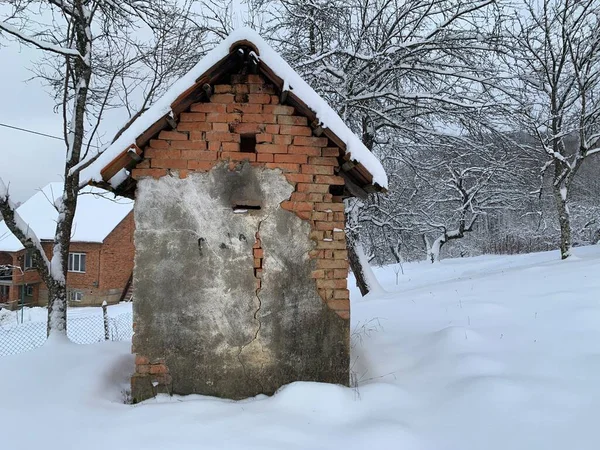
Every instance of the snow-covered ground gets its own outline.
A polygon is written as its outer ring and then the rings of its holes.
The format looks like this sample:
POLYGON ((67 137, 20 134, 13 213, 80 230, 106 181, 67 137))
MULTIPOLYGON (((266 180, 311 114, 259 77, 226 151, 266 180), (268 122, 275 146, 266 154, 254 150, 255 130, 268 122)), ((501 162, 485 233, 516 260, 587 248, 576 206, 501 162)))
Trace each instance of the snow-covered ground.
POLYGON ((323 449, 532 450, 598 449, 597 412, 600 408, 600 276, 600 246, 575 249, 578 259, 561 263, 556 252, 504 257, 488 256, 443 261, 438 266, 425 263, 405 264, 397 286, 393 266, 376 271, 386 292, 362 299, 352 291, 353 365, 359 383, 357 389, 314 383, 293 383, 272 397, 263 397, 237 402, 197 396, 163 397, 133 406, 122 404, 133 367, 129 342, 109 342, 87 346, 55 342, 28 353, 0 358, 0 447, 10 449, 230 449, 323 449))

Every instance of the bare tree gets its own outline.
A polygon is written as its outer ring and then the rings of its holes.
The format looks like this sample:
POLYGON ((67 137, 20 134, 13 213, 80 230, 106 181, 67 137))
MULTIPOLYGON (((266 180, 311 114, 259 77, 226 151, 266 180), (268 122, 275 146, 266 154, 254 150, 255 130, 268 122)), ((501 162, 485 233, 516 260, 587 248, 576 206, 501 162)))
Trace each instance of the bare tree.
POLYGON ((101 121, 108 109, 127 105, 132 120, 143 111, 156 96, 161 94, 167 81, 188 68, 194 62, 194 52, 199 52, 203 28, 194 23, 189 4, 178 4, 174 1, 102 0, 9 0, 4 3, 4 16, 0 18, 0 36, 37 48, 43 52, 43 59, 34 71, 50 88, 62 113, 64 142, 66 151, 63 194, 53 202, 59 214, 50 261, 35 234, 19 216, 4 183, 0 179, 0 212, 8 227, 32 255, 33 263, 49 290, 48 317, 48 335, 66 333, 66 312, 67 300, 66 279, 71 231, 80 189, 80 171, 94 160, 95 146, 101 147, 107 143, 99 133, 101 121))
POLYGON ((551 185, 560 228, 560 242, 561 258, 566 260, 571 254, 572 240, 572 221, 569 206, 573 184, 582 165, 589 157, 600 152, 600 25, 600 4, 595 0, 524 0, 523 8, 509 30, 511 47, 515 52, 514 57, 507 59, 507 69, 515 75, 514 92, 520 106, 518 117, 525 130, 537 138, 538 147, 545 156, 545 162, 541 169, 541 174, 551 173, 551 185))
MULTIPOLYGON (((494 65, 490 62, 497 39, 495 2, 474 0, 425 2, 418 0, 324 0, 313 2, 297 0, 270 1, 256 0, 256 4, 265 11, 264 25, 271 40, 290 62, 340 114, 359 136, 369 149, 381 156, 390 152, 390 145, 401 147, 422 142, 446 127, 453 127, 458 117, 471 114, 478 115, 489 106, 488 90, 494 87, 494 65)), ((362 293, 369 292, 367 281, 360 275, 365 271, 355 265, 359 258, 351 258, 350 262, 362 293)), ((348 231, 351 256, 359 234, 348 231)))

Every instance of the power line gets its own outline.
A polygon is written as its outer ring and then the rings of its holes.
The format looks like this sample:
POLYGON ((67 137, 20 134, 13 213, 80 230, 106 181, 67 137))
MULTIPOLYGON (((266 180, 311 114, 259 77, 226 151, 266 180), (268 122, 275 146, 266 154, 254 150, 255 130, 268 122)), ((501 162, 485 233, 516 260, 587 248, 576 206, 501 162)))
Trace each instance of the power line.
MULTIPOLYGON (((33 130, 10 125, 4 123, 0 123, 0 126, 3 127, 20 131, 28 133, 45 137, 63 141, 64 139, 61 137, 56 136, 40 132, 33 130)), ((89 143, 90 147, 99 148, 98 146, 89 143)))

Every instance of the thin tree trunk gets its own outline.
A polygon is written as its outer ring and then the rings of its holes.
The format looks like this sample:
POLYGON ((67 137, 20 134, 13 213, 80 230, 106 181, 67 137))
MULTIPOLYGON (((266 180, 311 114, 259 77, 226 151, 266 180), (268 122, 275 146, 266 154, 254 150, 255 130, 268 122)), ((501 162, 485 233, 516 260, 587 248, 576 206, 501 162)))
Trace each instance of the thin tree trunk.
POLYGON ((560 243, 561 259, 567 259, 571 254, 572 243, 571 238, 571 233, 570 214, 567 202, 568 194, 567 188, 563 186, 554 187, 554 194, 558 215, 561 235, 560 238, 560 243))
POLYGON ((366 279, 365 275, 364 270, 359 257, 356 252, 356 242, 352 239, 348 239, 348 254, 349 264, 352 271, 355 277, 357 285, 363 297, 369 293, 369 286, 366 279))

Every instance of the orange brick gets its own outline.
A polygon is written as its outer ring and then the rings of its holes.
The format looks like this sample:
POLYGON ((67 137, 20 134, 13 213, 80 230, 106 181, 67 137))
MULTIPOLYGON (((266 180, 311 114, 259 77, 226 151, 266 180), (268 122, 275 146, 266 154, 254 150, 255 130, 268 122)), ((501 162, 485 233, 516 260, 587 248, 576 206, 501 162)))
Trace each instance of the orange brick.
POLYGON ((153 158, 151 161, 151 168, 168 169, 183 169, 187 168, 187 161, 180 159, 165 159, 153 158))
POLYGON ((333 175, 334 173, 334 167, 332 166, 323 166, 308 164, 310 165, 303 165, 302 168, 302 173, 312 174, 319 175, 333 175))
POLYGON ((180 122, 177 127, 177 131, 187 131, 191 132, 198 131, 211 131, 212 127, 210 123, 203 121, 205 122, 180 122))
POLYGON ((233 87, 233 91, 237 94, 245 94, 249 93, 249 86, 246 84, 234 84, 233 87))
POLYGON ((259 104, 237 103, 228 104, 226 108, 226 112, 232 112, 247 113, 258 114, 262 113, 263 105, 259 104))
POLYGON ((143 365, 137 365, 135 369, 137 374, 149 374, 151 366, 149 364, 145 364, 143 365))
POLYGON ((305 155, 301 155, 295 154, 297 155, 285 154, 275 154, 274 157, 274 162, 293 163, 297 163, 302 164, 306 163, 308 157, 305 155))
POLYGON ((206 142, 198 140, 196 141, 174 141, 170 144, 172 149, 181 150, 206 150, 207 146, 206 142))
POLYGON ((262 248, 258 248, 253 250, 255 259, 256 258, 263 258, 264 256, 264 251, 262 248))
POLYGON ((284 172, 299 172, 299 164, 289 163, 266 163, 265 167, 272 169, 279 169, 283 171, 284 172))
POLYGON ((339 310, 341 311, 335 311, 336 314, 341 318, 345 320, 349 320, 350 318, 350 311, 343 311, 339 310))
MULTIPOLYGON (((324 249, 341 250, 346 248, 346 246, 345 242, 341 241, 317 241, 317 249, 324 249)), ((340 268, 342 267, 337 267, 340 268)))
POLYGON ((348 267, 348 261, 338 260, 320 259, 322 260, 317 260, 317 268, 320 269, 328 269, 332 268, 333 269, 338 268, 343 269, 348 267))
POLYGON ((293 116, 279 115, 277 118, 279 124, 286 125, 306 126, 308 123, 307 118, 303 116, 293 116))
POLYGON ((279 98, 279 96, 275 95, 271 95, 271 104, 273 104, 275 105, 280 103, 279 98))
POLYGON ((210 141, 212 142, 208 142, 208 150, 211 151, 220 151, 221 149, 221 142, 217 141, 210 141))
POLYGON ((334 293, 334 298, 337 299, 349 299, 349 290, 345 289, 336 289, 334 293))
POLYGON ((295 201, 306 201, 308 198, 309 194, 305 193, 292 192, 290 200, 295 201))
POLYGON ((229 132, 229 124, 227 123, 212 123, 212 131, 227 132, 229 132))
POLYGON ((332 185, 345 185, 345 179, 339 176, 325 175, 316 175, 315 177, 315 181, 316 183, 320 183, 332 185))
POLYGON ((244 135, 245 134, 255 134, 260 133, 264 130, 265 126, 260 123, 235 123, 230 125, 230 130, 233 132, 244 135))
POLYGON ((302 174, 286 174, 286 179, 291 182, 296 183, 296 182, 307 183, 312 183, 313 181, 313 177, 312 175, 302 174))
POLYGON ((283 135, 275 134, 273 137, 273 143, 278 144, 288 145, 291 144, 292 140, 292 136, 288 135, 283 135))
POLYGON ((310 157, 308 162, 312 165, 329 166, 337 166, 338 162, 337 158, 331 157, 310 157))
POLYGON ((256 160, 257 162, 261 162, 272 163, 274 160, 274 155, 270 153, 259 153, 255 156, 257 157, 256 160))
POLYGON ((345 211, 345 207, 343 203, 339 203, 335 204, 331 203, 316 203, 315 208, 319 211, 345 211))
POLYGON ((206 121, 211 122, 218 122, 225 123, 229 122, 240 121, 242 116, 240 113, 208 113, 206 116, 206 121))
POLYGON ((345 279, 343 280, 345 283, 348 275, 348 270, 346 269, 334 269, 333 274, 334 278, 339 279, 345 279))
POLYGON ((255 162, 256 160, 256 156, 258 156, 254 153, 242 152, 229 152, 223 151, 221 155, 222 160, 223 159, 230 159, 234 161, 242 161, 247 160, 251 162, 255 162))
POLYGON ((302 154, 309 156, 321 156, 321 147, 303 146, 291 145, 287 148, 289 153, 302 154))
POLYGON ((312 132, 310 128, 305 126, 284 125, 280 125, 280 134, 286 135, 307 136, 311 136, 312 132))
POLYGON ((260 133, 256 135, 256 142, 259 143, 272 143, 273 139, 273 135, 264 133, 260 133))
POLYGON ((338 148, 334 148, 328 147, 330 148, 323 148, 322 151, 322 156, 327 157, 338 157, 340 153, 340 149, 338 148))
POLYGON ((343 222, 321 221, 315 223, 315 228, 319 230, 334 230, 335 228, 343 230, 345 225, 343 222))
POLYGON ((158 139, 152 139, 151 138, 149 147, 156 149, 166 149, 169 147, 169 143, 167 141, 158 139))
POLYGON ((149 360, 147 357, 139 355, 136 355, 135 360, 135 364, 138 365, 145 365, 149 364, 149 360))
POLYGON ((248 103, 252 103, 267 104, 271 103, 271 96, 268 94, 248 94, 248 103))
POLYGON ((231 93, 233 92, 233 88, 232 85, 214 85, 214 93, 216 94, 227 93, 231 93))
POLYGON ((264 78, 261 75, 257 74, 247 74, 246 77, 245 81, 250 84, 264 84, 265 82, 264 78))
POLYGON ((287 153, 287 145, 269 144, 257 144, 256 147, 257 152, 262 153, 279 153, 277 154, 287 153))
POLYGON ((311 273, 311 278, 317 279, 321 279, 325 277, 325 273, 323 269, 318 269, 320 270, 313 270, 311 273))
POLYGON ((163 374, 168 373, 168 371, 167 367, 163 364, 154 364, 150 366, 150 373, 153 374, 163 374))
POLYGON ((304 220, 309 220, 310 218, 310 211, 295 211, 295 214, 300 218, 304 220))
POLYGON ((348 254, 347 250, 343 250, 345 251, 334 251, 334 259, 348 259, 348 254))
POLYGON ((213 94, 210 98, 210 102, 213 103, 218 103, 222 104, 233 103, 234 101, 234 95, 232 94, 213 94))
POLYGON ((324 184, 304 183, 299 183, 297 186, 297 191, 300 192, 307 192, 324 193, 328 192, 329 188, 329 186, 324 184))
POLYGON ((312 202, 322 202, 323 200, 324 194, 314 193, 309 193, 308 196, 308 200, 312 202))
POLYGON ((190 106, 190 110, 193 112, 216 113, 226 113, 226 104, 206 103, 195 103, 190 106))
POLYGON ((294 108, 290 106, 280 105, 266 105, 263 107, 263 111, 268 114, 280 115, 284 115, 288 116, 294 114, 294 108))
POLYGON ((315 211, 313 211, 311 217, 312 220, 319 221, 326 221, 327 219, 327 213, 323 212, 315 211))
POLYGON ((206 113, 190 112, 182 112, 179 117, 180 121, 180 123, 183 122, 204 122, 206 119, 206 113))
POLYGON ((206 140, 209 141, 232 142, 240 142, 240 136, 234 133, 218 132, 206 132, 206 140))
POLYGON ((189 160, 187 161, 188 167, 187 165, 188 169, 200 171, 208 171, 212 169, 215 163, 214 162, 204 161, 193 160, 189 160))
POLYGON ((220 145, 223 151, 232 152, 239 152, 240 150, 240 144, 235 142, 224 142, 220 145))
POLYGON ((180 150, 173 149, 169 150, 161 150, 150 148, 148 148, 143 155, 147 158, 151 158, 152 159, 156 158, 171 159, 177 159, 181 157, 181 153, 180 150))
POLYGON ((242 122, 249 122, 263 124, 276 124, 276 116, 271 114, 251 114, 247 113, 242 116, 242 122))
POLYGON ((350 306, 349 301, 348 299, 340 299, 339 297, 335 297, 337 291, 335 291, 334 294, 334 300, 329 300, 327 303, 328 307, 334 310, 349 310, 350 306))
POLYGON ((181 153, 181 159, 191 160, 193 159, 201 161, 213 161, 217 159, 217 152, 208 151, 188 150, 183 150, 181 153))
POLYGON ((150 159, 144 159, 144 160, 138 163, 137 163, 135 167, 140 169, 145 168, 150 168, 150 159))
POLYGON ((248 89, 249 93, 257 93, 274 94, 275 90, 274 86, 270 85, 253 84, 249 84, 248 89))
POLYGON ((278 125, 277 125, 270 124, 266 126, 265 131, 267 133, 271 134, 278 135, 280 130, 280 126, 278 125))
POLYGON ((168 140, 188 140, 188 134, 184 132, 172 131, 168 131, 164 130, 159 133, 159 139, 168 140))
POLYGON ((299 136, 294 137, 294 145, 306 146, 325 147, 328 145, 328 139, 325 137, 300 136, 299 136))

